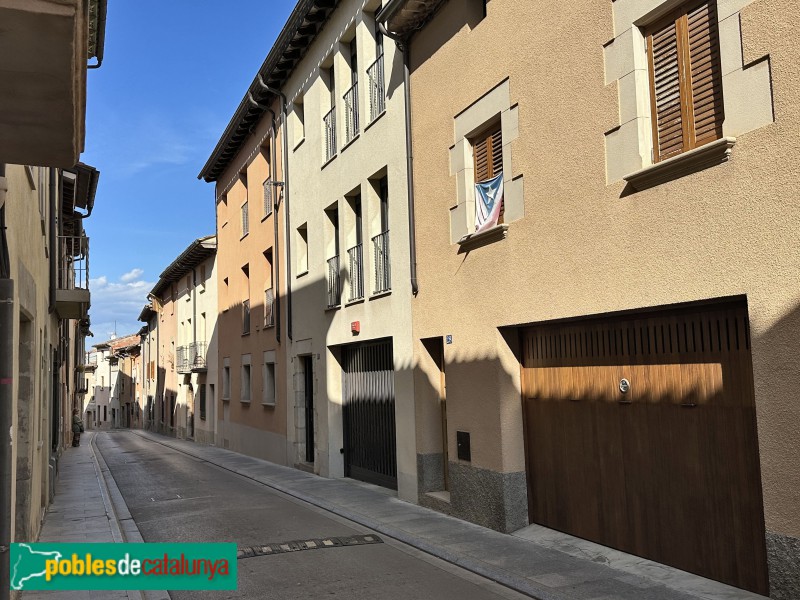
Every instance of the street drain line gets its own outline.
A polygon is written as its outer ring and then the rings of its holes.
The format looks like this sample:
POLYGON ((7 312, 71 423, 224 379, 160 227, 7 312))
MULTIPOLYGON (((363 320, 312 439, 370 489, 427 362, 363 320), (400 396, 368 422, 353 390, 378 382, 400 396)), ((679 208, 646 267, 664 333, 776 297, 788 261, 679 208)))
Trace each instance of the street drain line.
POLYGON ((294 552, 338 547, 355 546, 375 544, 382 544, 383 540, 376 535, 360 535, 348 537, 333 537, 318 539, 300 540, 253 546, 242 547, 237 550, 237 559, 243 559, 255 557, 294 552))

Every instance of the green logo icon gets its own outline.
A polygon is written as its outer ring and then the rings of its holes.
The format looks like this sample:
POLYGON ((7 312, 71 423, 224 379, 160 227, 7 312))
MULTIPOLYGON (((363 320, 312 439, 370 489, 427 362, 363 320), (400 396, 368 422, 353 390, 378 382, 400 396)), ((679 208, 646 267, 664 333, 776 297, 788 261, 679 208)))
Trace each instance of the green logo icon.
POLYGON ((176 544, 142 543, 136 544, 92 543, 59 544, 37 543, 17 543, 11 545, 10 564, 11 569, 10 590, 237 590, 237 550, 235 544, 176 544))

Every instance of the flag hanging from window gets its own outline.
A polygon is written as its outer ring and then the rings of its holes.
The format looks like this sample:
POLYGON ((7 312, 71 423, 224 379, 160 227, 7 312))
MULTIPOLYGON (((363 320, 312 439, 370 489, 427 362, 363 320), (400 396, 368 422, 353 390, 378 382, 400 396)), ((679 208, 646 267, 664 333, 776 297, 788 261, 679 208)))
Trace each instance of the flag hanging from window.
POLYGON ((481 182, 476 184, 476 210, 475 217, 476 233, 485 231, 497 225, 500 217, 503 201, 503 177, 502 173, 492 179, 481 182))

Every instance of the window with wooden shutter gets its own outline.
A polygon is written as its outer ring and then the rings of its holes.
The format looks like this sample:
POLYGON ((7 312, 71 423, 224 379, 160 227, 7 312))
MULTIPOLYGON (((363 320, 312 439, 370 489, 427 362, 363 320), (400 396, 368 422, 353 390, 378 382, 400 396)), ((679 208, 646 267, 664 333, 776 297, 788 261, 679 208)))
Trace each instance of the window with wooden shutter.
MULTIPOLYGON (((499 122, 485 132, 473 139, 474 173, 475 183, 480 183, 495 178, 503 172, 502 158, 502 141, 501 126, 499 122)), ((500 209, 499 223, 504 223, 504 202, 500 209)))
POLYGON ((475 182, 478 183, 492 179, 502 173, 502 139, 500 122, 486 132, 473 139, 474 168, 475 178, 475 182))
POLYGON ((647 36, 654 148, 652 161, 659 162, 720 138, 722 134, 723 110, 719 39, 716 2, 712 0, 687 5, 650 29, 647 36))

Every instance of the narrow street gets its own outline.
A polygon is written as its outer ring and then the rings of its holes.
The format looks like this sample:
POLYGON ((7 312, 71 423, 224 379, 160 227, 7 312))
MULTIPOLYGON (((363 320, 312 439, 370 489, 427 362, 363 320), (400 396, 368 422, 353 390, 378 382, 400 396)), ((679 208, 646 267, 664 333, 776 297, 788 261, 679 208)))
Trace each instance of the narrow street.
MULTIPOLYGON (((146 542, 235 542, 239 547, 272 544, 290 541, 357 536, 374 532, 228 471, 130 433, 97 433, 97 446, 106 462, 143 537, 146 542)), ((383 543, 296 552, 239 559, 239 589, 235 592, 171 592, 172 598, 276 598, 303 597, 481 599, 520 598, 524 596, 381 535, 383 543)))

